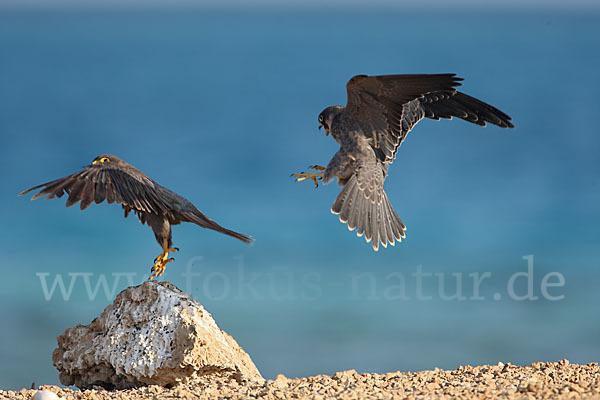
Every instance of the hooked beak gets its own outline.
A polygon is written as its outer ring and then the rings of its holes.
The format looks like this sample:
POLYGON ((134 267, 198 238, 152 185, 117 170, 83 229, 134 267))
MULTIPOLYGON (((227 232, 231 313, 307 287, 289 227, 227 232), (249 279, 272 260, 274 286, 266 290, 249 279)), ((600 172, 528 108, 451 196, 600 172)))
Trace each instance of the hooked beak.
MULTIPOLYGON (((326 136, 328 136, 330 132, 330 131, 326 126, 325 128, 326 136)), ((323 124, 319 124, 319 130, 323 127, 325 126, 323 124)))

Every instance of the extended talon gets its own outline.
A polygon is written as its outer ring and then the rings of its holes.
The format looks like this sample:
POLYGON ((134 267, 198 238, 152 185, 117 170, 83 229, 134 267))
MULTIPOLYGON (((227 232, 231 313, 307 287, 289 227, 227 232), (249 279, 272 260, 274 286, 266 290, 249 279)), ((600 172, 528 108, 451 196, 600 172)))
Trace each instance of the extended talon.
POLYGON ((157 262, 155 264, 151 269, 153 272, 149 279, 150 280, 154 279, 155 277, 159 277, 163 274, 166 269, 166 265, 170 262, 174 261, 174 259, 172 258, 163 259, 165 258, 161 259, 157 262))
POLYGON ((308 167, 311 169, 317 170, 321 171, 324 171, 326 168, 322 166, 318 165, 312 165, 308 167))
MULTIPOLYGON (((314 181, 315 187, 318 187, 318 179, 322 179, 323 177, 323 173, 306 172, 302 172, 298 174, 292 174, 292 178, 293 177, 297 178, 295 182, 299 182, 310 179, 314 181)), ((318 168, 314 168, 312 169, 316 169, 318 168)), ((313 166, 309 167, 312 168, 313 166)))
POLYGON ((174 261, 174 258, 168 258, 170 252, 174 252, 180 250, 177 248, 168 248, 166 240, 165 241, 163 251, 159 256, 154 259, 154 263, 155 263, 151 269, 152 275, 148 278, 151 280, 162 275, 166 269, 166 265, 170 262, 174 261))
POLYGON ((173 252, 179 251, 179 248, 173 247, 175 248, 169 248, 165 250, 158 256, 154 259, 154 263, 156 264, 158 259, 159 260, 162 256, 162 258, 166 258, 168 255, 168 253, 173 252))

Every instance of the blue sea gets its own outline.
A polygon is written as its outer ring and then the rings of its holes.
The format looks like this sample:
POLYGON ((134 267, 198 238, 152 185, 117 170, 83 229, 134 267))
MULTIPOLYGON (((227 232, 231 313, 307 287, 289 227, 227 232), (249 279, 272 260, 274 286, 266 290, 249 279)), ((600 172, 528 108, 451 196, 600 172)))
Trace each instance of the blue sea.
POLYGON ((115 154, 139 168, 153 179, 195 203, 199 209, 224 226, 253 236, 257 241, 251 246, 187 223, 173 228, 174 245, 181 249, 163 276, 202 303, 224 329, 248 352, 265 378, 305 376, 351 369, 361 372, 409 371, 501 362, 519 364, 565 358, 581 364, 600 360, 600 125, 600 12, 591 10, 495 9, 344 8, 325 4, 301 7, 73 8, 0 8, 0 265, 0 387, 5 390, 60 382, 50 359, 59 334, 78 323, 89 324, 125 287, 143 282, 160 250, 150 230, 115 205, 95 205, 84 211, 64 207, 64 199, 32 201, 16 195, 26 188, 76 172, 100 153, 115 154), (431 73, 454 72, 465 79, 460 90, 498 107, 513 117, 516 129, 483 128, 460 120, 423 121, 410 133, 389 170, 385 191, 408 228, 406 241, 376 253, 329 212, 339 187, 295 183, 289 174, 327 163, 339 146, 317 128, 317 116, 324 107, 346 102, 345 83, 355 74, 431 73))

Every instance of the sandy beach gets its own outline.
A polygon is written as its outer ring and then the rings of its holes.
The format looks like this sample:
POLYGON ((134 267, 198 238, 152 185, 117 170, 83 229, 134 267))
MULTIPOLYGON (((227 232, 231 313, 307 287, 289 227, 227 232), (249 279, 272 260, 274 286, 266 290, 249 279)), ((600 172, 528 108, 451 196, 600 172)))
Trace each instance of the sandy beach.
MULTIPOLYGON (((600 399, 600 369, 596 362, 585 365, 571 364, 567 359, 556 362, 540 362, 525 366, 516 366, 509 364, 474 366, 461 366, 454 370, 443 370, 437 369, 418 372, 393 372, 385 374, 359 374, 352 370, 336 373, 332 376, 320 375, 304 378, 289 379, 282 375, 263 384, 247 383, 217 376, 206 377, 203 381, 189 385, 180 384, 172 388, 152 386, 126 390, 108 391, 101 388, 81 391, 53 386, 43 386, 39 388, 55 392, 61 399, 70 400, 130 399, 140 400, 145 399, 245 399, 249 398, 266 399, 326 399, 330 398, 349 399, 432 399, 447 398, 470 399, 498 398, 511 399, 540 399, 551 398, 564 399, 583 398, 600 399)), ((0 398, 19 400, 32 399, 36 392, 33 388, 19 391, 0 391, 0 398)))

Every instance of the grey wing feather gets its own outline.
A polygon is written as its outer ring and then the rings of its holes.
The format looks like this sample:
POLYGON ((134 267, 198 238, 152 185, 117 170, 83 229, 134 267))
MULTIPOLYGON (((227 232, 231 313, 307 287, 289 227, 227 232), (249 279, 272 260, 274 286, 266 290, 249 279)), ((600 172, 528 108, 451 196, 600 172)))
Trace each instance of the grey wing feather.
POLYGON ((104 174, 105 181, 110 184, 105 185, 105 189, 109 190, 113 199, 119 204, 130 208, 136 212, 146 212, 161 215, 165 215, 172 219, 177 211, 175 205, 187 201, 182 197, 156 183, 149 178, 135 170, 135 172, 123 171, 119 169, 107 168, 104 174))
POLYGON ((105 200, 109 203, 115 202, 123 206, 125 217, 133 210, 142 224, 148 222, 148 213, 166 217, 172 223, 177 223, 181 221, 192 222, 202 227, 214 230, 248 243, 254 240, 249 236, 224 228, 199 211, 191 202, 153 181, 131 165, 122 169, 108 167, 102 168, 92 167, 68 176, 33 187, 24 191, 18 195, 23 195, 37 189, 42 189, 31 198, 36 199, 45 195, 48 200, 68 193, 66 206, 70 207, 80 201, 80 208, 85 210, 92 202, 100 203, 105 200))
POLYGON ((359 75, 350 79, 346 86, 348 98, 346 110, 354 115, 365 115, 370 114, 368 108, 374 100, 385 106, 394 104, 400 106, 405 103, 420 97, 427 93, 436 92, 445 92, 452 93, 456 91, 455 87, 461 85, 462 78, 458 78, 455 74, 409 74, 405 75, 393 75, 373 76, 359 75))
POLYGON ((379 160, 392 163, 401 144, 415 124, 425 117, 435 119, 457 117, 484 127, 487 122, 506 128, 514 127, 509 116, 492 106, 456 90, 462 80, 453 74, 422 74, 418 75, 355 76, 347 84, 348 102, 346 108, 346 114, 352 124, 359 126, 364 136, 370 138, 379 160))
MULTIPOLYGON (((491 123, 503 128, 515 128, 511 121, 511 117, 494 107, 477 99, 460 92, 453 93, 441 92, 425 94, 423 97, 404 104, 402 110, 399 133, 395 136, 389 136, 397 139, 393 144, 389 138, 387 143, 392 144, 383 149, 386 156, 392 152, 391 160, 395 159, 396 154, 400 146, 410 131, 418 122, 424 118, 438 120, 442 118, 449 119, 456 117, 481 126, 486 126, 486 123, 491 123)), ((390 157, 383 160, 390 161, 390 157)))
POLYGON ((105 200, 109 203, 117 202, 125 208, 139 212, 149 212, 160 214, 169 213, 169 204, 173 199, 156 192, 156 187, 160 186, 149 180, 144 182, 126 172, 111 168, 89 168, 66 177, 45 183, 26 190, 18 195, 23 195, 37 189, 42 189, 33 196, 32 201, 45 195, 47 200, 62 196, 66 193, 69 195, 65 206, 69 207, 81 201, 80 206, 82 210, 88 207, 92 202, 100 203, 105 200))
POLYGON ((360 75, 352 78, 347 85, 348 102, 345 111, 348 118, 355 124, 359 126, 364 135, 372 140, 372 144, 383 161, 389 162, 394 159, 397 149, 412 127, 423 116, 415 115, 417 103, 410 109, 406 110, 405 105, 423 97, 425 94, 433 92, 452 94, 456 92, 455 87, 460 85, 461 78, 456 77, 455 74, 418 74, 416 75, 403 75, 369 76, 360 75))
MULTIPOLYGON (((402 105, 402 112, 398 124, 399 127, 396 134, 392 136, 394 139, 393 143, 385 149, 385 158, 379 157, 383 161, 391 163, 395 158, 398 150, 400 146, 408 134, 417 123, 425 117, 425 112, 418 98, 402 105)), ((397 131, 394 128, 393 131, 397 131)))
POLYGON ((425 113, 425 117, 437 120, 444 118, 448 119, 453 117, 457 117, 481 126, 486 126, 487 122, 503 128, 515 128, 511 121, 511 117, 500 110, 490 105, 475 98, 460 92, 456 92, 453 96, 438 96, 434 93, 426 95, 419 100, 425 113))

